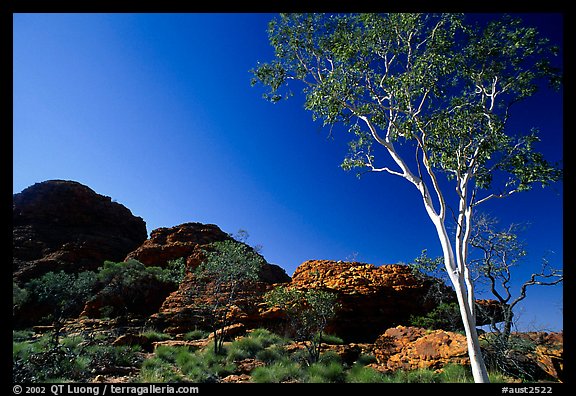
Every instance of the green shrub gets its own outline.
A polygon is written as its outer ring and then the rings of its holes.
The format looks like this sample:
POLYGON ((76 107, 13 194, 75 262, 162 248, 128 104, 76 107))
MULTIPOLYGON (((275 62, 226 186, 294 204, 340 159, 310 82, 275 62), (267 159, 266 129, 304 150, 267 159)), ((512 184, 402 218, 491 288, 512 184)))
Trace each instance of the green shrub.
POLYGON ((345 378, 345 374, 343 365, 337 361, 331 361, 329 360, 324 362, 320 361, 313 364, 306 368, 307 382, 316 383, 325 383, 344 382, 345 378))
POLYGON ((249 337, 243 337, 235 341, 228 347, 228 358, 232 361, 236 361, 248 358, 252 358, 256 357, 257 353, 264 349, 263 345, 261 341, 255 338, 249 337))
POLYGON ((189 351, 188 347, 177 347, 171 346, 161 345, 156 348, 154 352, 155 356, 164 361, 171 363, 175 363, 178 355, 182 350, 189 351))
POLYGON ((444 366, 439 375, 440 382, 449 383, 467 383, 474 382, 469 367, 461 365, 453 364, 448 365, 444 366))
POLYGON ((361 354, 356 362, 356 364, 360 365, 365 366, 372 363, 377 363, 377 361, 376 357, 372 354, 361 354))
POLYGON ((287 358, 287 353, 282 345, 272 345, 268 347, 257 352, 256 358, 268 364, 287 358))
POLYGON ((412 315, 410 318, 410 325, 430 329, 439 329, 456 332, 464 330, 460 314, 458 303, 454 302, 452 303, 441 303, 428 314, 421 316, 416 316, 412 315))
POLYGON ((288 359, 284 359, 267 366, 258 367, 253 370, 251 374, 251 381, 258 383, 271 383, 294 382, 302 382, 303 372, 299 364, 288 359))
POLYGON ((96 368, 104 368, 114 366, 134 366, 138 361, 135 353, 141 351, 141 347, 139 345, 125 346, 118 346, 95 344, 97 345, 90 345, 82 350, 82 354, 90 358, 90 366, 96 368))
POLYGON ((417 369, 413 370, 398 370, 391 375, 392 382, 403 383, 432 383, 439 382, 438 374, 432 370, 428 369, 417 369))
POLYGON ((138 377, 138 382, 149 383, 179 382, 183 380, 183 376, 179 373, 173 365, 157 356, 151 358, 144 361, 141 367, 138 377))
POLYGON ((140 333, 140 335, 141 335, 147 339, 152 342, 163 341, 168 340, 172 338, 170 335, 153 330, 146 330, 140 333))
POLYGON ((200 350, 192 352, 181 350, 176 357, 176 365, 187 379, 193 382, 202 383, 206 383, 217 382, 218 378, 232 373, 236 365, 226 362, 226 356, 214 352, 214 347, 208 346, 204 350, 200 350))
POLYGON ((365 366, 360 364, 354 364, 346 374, 346 382, 351 383, 380 383, 391 382, 388 376, 385 375, 370 367, 365 366))
POLYGON ((34 331, 27 329, 23 330, 13 330, 13 341, 23 341, 31 339, 34 333, 34 331))
MULTIPOLYGON (((255 329, 247 335, 232 342, 227 351, 229 361, 236 361, 248 358, 256 358, 260 352, 266 357, 267 354, 262 352, 271 346, 281 346, 285 344, 286 340, 278 335, 273 333, 266 329, 255 329)), ((273 353, 269 353, 267 358, 270 359, 278 350, 274 350, 273 353)))
POLYGON ((183 338, 185 339, 183 340, 197 340, 206 338, 211 333, 208 331, 197 329, 191 331, 186 333, 183 338))
POLYGON ((26 284, 25 288, 28 294, 27 296, 28 300, 48 306, 52 312, 47 319, 53 321, 57 321, 64 318, 76 315, 80 313, 85 303, 91 296, 96 284, 96 274, 90 271, 86 271, 75 274, 69 274, 62 271, 58 272, 49 272, 38 278, 33 279, 26 284))

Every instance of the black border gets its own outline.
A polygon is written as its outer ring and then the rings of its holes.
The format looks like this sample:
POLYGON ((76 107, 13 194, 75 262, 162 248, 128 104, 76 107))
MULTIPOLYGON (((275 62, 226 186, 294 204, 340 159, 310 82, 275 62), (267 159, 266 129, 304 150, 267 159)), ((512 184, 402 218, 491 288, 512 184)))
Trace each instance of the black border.
MULTIPOLYGON (((564 18, 564 103, 570 104, 574 96, 569 88, 573 85, 574 80, 569 63, 574 59, 575 38, 573 18, 567 1, 549 1, 534 3, 523 1, 511 1, 507 2, 488 0, 477 2, 448 3, 429 1, 396 1, 336 0, 306 1, 298 0, 279 2, 230 2, 224 3, 188 0, 141 1, 125 0, 74 0, 70 1, 54 0, 5 0, 0 2, 1 64, 9 70, 13 68, 13 13, 187 13, 191 12, 210 13, 264 13, 312 11, 317 12, 400 12, 404 11, 437 12, 551 12, 563 13, 564 18)), ((576 381, 574 371, 576 354, 574 348, 576 334, 574 330, 576 309, 573 283, 576 278, 576 269, 572 260, 573 252, 568 249, 575 245, 568 242, 575 237, 571 227, 576 219, 574 184, 576 180, 573 164, 574 154, 568 150, 574 147, 574 118, 568 116, 565 110, 564 125, 564 176, 564 267, 565 281, 563 286, 564 300, 564 360, 565 384, 550 384, 554 395, 566 393, 568 385, 573 386, 576 381)), ((12 198, 13 171, 12 150, 13 114, 5 104, 0 119, 0 137, 2 180, 8 187, 1 195, 2 207, 5 211, 5 239, 11 240, 12 217, 10 213, 12 198)), ((0 82, 2 104, 13 103, 13 74, 5 71, 0 82)), ((231 384, 199 384, 200 394, 227 389, 231 390, 231 384)), ((333 390, 346 391, 359 386, 365 391, 369 391, 368 384, 323 384, 333 390)), ((486 394, 502 394, 502 384, 483 384, 486 394)), ((243 389, 252 392, 269 392, 271 387, 254 384, 243 389)), ((432 388, 426 387, 427 391, 438 391, 444 385, 465 387, 470 384, 434 384, 432 388)), ((313 391, 317 384, 293 384, 300 390, 313 391)), ((9 340, 9 327, 4 318, 4 341, 9 340)), ((10 277, 5 277, 6 290, 11 290, 10 277)), ((509 385, 515 388, 522 388, 531 384, 509 385)), ((11 318, 10 309, 6 303, 6 316, 11 318)), ((529 393, 528 388, 525 392, 518 390, 514 393, 529 393)), ((3 367, 12 367, 10 362, 3 367)), ((418 387, 426 384, 411 384, 418 387)), ((564 105, 569 112, 572 108, 564 105)), ((392 387, 396 384, 385 384, 392 387)), ((8 265, 9 259, 3 265, 8 265)))

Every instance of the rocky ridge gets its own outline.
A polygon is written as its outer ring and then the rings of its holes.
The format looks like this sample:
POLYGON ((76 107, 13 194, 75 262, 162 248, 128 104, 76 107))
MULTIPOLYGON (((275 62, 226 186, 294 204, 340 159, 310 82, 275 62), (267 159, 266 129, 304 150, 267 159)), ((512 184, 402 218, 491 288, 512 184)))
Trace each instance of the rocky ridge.
MULTIPOLYGON (((170 260, 185 258, 187 275, 174 291, 159 287, 158 291, 150 289, 145 311, 133 311, 144 322, 177 338, 188 331, 205 326, 205 313, 201 308, 213 295, 210 282, 199 281, 193 271, 204 259, 204 251, 214 242, 227 240, 232 237, 213 224, 185 223, 174 227, 154 229, 147 240, 145 222, 123 206, 77 182, 53 180, 34 185, 14 195, 13 212, 13 279, 22 284, 49 271, 77 272, 97 269, 105 260, 118 261, 136 260, 147 266, 165 267, 170 260)), ((290 278, 278 265, 265 263, 257 282, 247 282, 235 298, 231 313, 231 321, 244 331, 258 327, 277 328, 284 322, 283 313, 264 304, 264 293, 277 285, 296 288, 329 290, 337 294, 339 306, 336 316, 328 325, 327 331, 342 337, 347 343, 343 346, 328 346, 349 359, 362 351, 376 355, 375 369, 386 372, 401 369, 440 368, 450 363, 468 364, 465 339, 462 335, 441 330, 430 331, 412 327, 405 327, 410 315, 421 315, 431 311, 439 301, 453 301, 453 292, 436 279, 416 276, 408 266, 394 264, 378 266, 364 263, 321 260, 312 260, 302 263, 290 278)), ((545 333, 538 335, 528 335, 539 342, 533 357, 545 372, 555 378, 562 378, 563 364, 562 335, 545 333)), ((82 315, 100 322, 102 305, 127 305, 123 295, 106 302, 97 297, 86 304, 82 315)), ((485 301, 480 304, 493 314, 498 310, 493 301, 485 301)), ((120 342, 148 342, 140 336, 127 337, 120 342)), ((239 375, 246 379, 246 371, 239 375)))

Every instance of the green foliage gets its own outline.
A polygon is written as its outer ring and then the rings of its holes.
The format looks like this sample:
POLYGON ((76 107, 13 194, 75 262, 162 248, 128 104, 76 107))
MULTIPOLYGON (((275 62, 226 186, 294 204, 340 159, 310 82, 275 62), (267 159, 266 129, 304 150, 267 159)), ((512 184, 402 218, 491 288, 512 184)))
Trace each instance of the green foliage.
MULTIPOLYGON (((398 371, 385 374, 366 366, 376 362, 376 358, 369 354, 360 355, 357 361, 350 366, 343 363, 339 355, 333 351, 322 353, 316 361, 311 363, 305 358, 307 351, 300 349, 289 351, 286 347, 289 341, 265 329, 257 329, 235 340, 224 348, 223 353, 215 353, 212 344, 201 349, 193 350, 187 347, 175 347, 159 346, 152 357, 143 362, 138 378, 139 382, 167 382, 171 381, 184 382, 188 381, 200 383, 219 382, 224 377, 235 372, 237 362, 246 359, 257 359, 264 362, 265 366, 258 366, 250 372, 251 382, 262 383, 281 383, 286 382, 311 383, 472 383, 473 379, 467 366, 455 365, 444 366, 441 370, 421 369, 406 371, 398 371)), ((493 382, 509 382, 510 378, 493 370, 488 373, 493 382)))
POLYGON ((172 365, 159 357, 155 356, 144 361, 137 378, 138 382, 147 383, 158 383, 179 382, 183 381, 183 377, 172 365))
POLYGON ((394 372, 391 376, 392 382, 403 383, 436 383, 441 382, 439 375, 432 370, 426 369, 416 369, 414 370, 398 370, 394 372))
POLYGON ((265 358, 262 360, 271 360, 272 358, 277 356, 278 349, 287 342, 280 336, 265 329, 255 329, 246 336, 233 341, 227 348, 228 354, 228 360, 233 361, 239 361, 243 359, 260 357, 265 358), (271 351, 267 351, 269 347, 271 351))
POLYGON ((336 345, 342 345, 344 344, 344 340, 342 338, 335 335, 322 333, 319 341, 327 344, 336 345))
POLYGON ((307 377, 307 382, 314 383, 333 383, 344 382, 346 377, 343 365, 339 362, 333 361, 327 363, 319 361, 309 366, 306 371, 307 377))
POLYGON ((251 374, 251 381, 258 383, 272 383, 295 382, 302 382, 298 381, 303 375, 302 368, 299 364, 288 359, 285 359, 263 367, 258 367, 253 370, 251 374))
POLYGON ((102 267, 100 267, 97 277, 100 282, 108 287, 117 289, 126 290, 137 284, 148 283, 154 280, 172 284, 176 287, 183 280, 185 273, 185 260, 182 258, 169 261, 166 268, 151 266, 147 266, 136 260, 132 259, 125 262, 119 262, 105 261, 102 267))
POLYGON ((264 262, 263 258, 252 250, 245 244, 231 240, 212 243, 206 251, 206 258, 196 270, 196 273, 200 276, 209 278, 216 281, 218 284, 225 283, 236 283, 248 280, 257 280, 259 271, 264 262))
POLYGON ((122 315, 132 310, 141 310, 147 295, 155 289, 166 293, 166 290, 176 289, 184 277, 185 273, 185 259, 170 260, 165 268, 153 266, 147 266, 136 260, 131 259, 125 262, 119 262, 105 261, 96 274, 98 280, 100 296, 110 296, 111 299, 120 295, 125 302, 122 306, 112 305, 103 307, 102 316, 115 316, 122 315))
POLYGON ((24 332, 18 332, 13 341, 13 382, 83 381, 92 372, 97 372, 112 366, 134 366, 138 360, 135 354, 139 347, 113 346, 100 343, 94 344, 79 336, 64 337, 60 338, 49 332, 39 337, 30 337, 24 340, 24 332))
POLYGON ((184 340, 196 340, 205 338, 210 334, 206 330, 196 329, 191 331, 184 334, 184 340))
POLYGON ((233 372, 234 365, 226 362, 226 356, 215 352, 213 348, 209 347, 202 350, 192 352, 188 352, 183 350, 176 356, 176 365, 187 379, 193 382, 202 383, 206 383, 217 382, 219 377, 223 377, 233 372))
POLYGON ((42 304, 46 304, 52 308, 51 320, 56 321, 73 314, 78 314, 87 300, 92 295, 96 282, 96 276, 92 271, 87 271, 76 274, 71 274, 61 271, 59 272, 49 272, 38 278, 32 280, 27 283, 25 288, 28 293, 29 297, 42 304))
POLYGON ((313 119, 323 120, 324 125, 345 124, 351 133, 350 150, 342 165, 343 169, 383 170, 402 175, 402 171, 376 167, 375 144, 383 146, 392 153, 396 143, 414 145, 420 165, 442 172, 450 179, 461 179, 470 170, 468 181, 483 189, 491 188, 495 180, 504 180, 504 185, 494 189, 507 192, 527 190, 535 183, 546 185, 561 178, 562 173, 558 166, 550 164, 533 148, 538 139, 536 130, 506 134, 511 106, 536 94, 543 81, 556 88, 561 84, 561 72, 551 64, 558 51, 533 28, 523 26, 520 20, 504 15, 482 27, 468 24, 463 14, 392 13, 388 14, 283 14, 269 23, 269 40, 275 52, 274 59, 253 69, 252 85, 261 84, 269 90, 263 96, 273 102, 293 96, 290 88, 295 81, 304 82, 305 108, 311 111, 313 119))
POLYGON ((441 303, 428 314, 421 316, 416 316, 412 315, 410 318, 410 325, 430 329, 439 329, 456 332, 459 331, 463 331, 463 325, 461 319, 458 303, 454 302, 450 303, 441 303))
POLYGON ((447 383, 469 383, 474 382, 472 376, 471 376, 469 367, 461 365, 454 364, 450 364, 443 367, 439 375, 440 382, 447 383))
POLYGON ((157 275, 156 276, 159 280, 176 285, 179 285, 183 280, 185 276, 186 272, 186 259, 182 257, 177 259, 168 261, 166 268, 151 267, 147 267, 147 271, 155 271, 157 275))
POLYGON ((232 373, 234 365, 226 361, 226 355, 218 354, 214 353, 213 347, 209 346, 202 350, 193 351, 186 347, 177 347, 161 346, 156 349, 154 356, 143 363, 139 378, 143 382, 153 382, 184 381, 200 383, 206 383, 217 382, 219 378, 232 373))
POLYGON ((168 340, 172 338, 169 334, 162 333, 155 330, 149 329, 141 332, 140 334, 150 341, 152 342, 168 340))
POLYGON ((27 290, 20 287, 19 287, 17 283, 13 281, 13 312, 22 306, 28 299, 28 292, 27 290))
POLYGON ((268 292, 264 297, 266 302, 270 306, 276 306, 281 308, 287 315, 290 321, 290 324, 297 340, 301 340, 310 342, 306 346, 309 353, 310 362, 316 362, 320 355, 323 332, 329 320, 334 317, 337 306, 337 295, 328 291, 313 289, 302 290, 280 286, 268 292))
POLYGON ((210 287, 214 297, 206 306, 215 341, 214 346, 216 353, 221 353, 226 333, 216 331, 228 325, 228 313, 239 289, 247 282, 256 281, 260 270, 265 262, 263 258, 246 244, 232 240, 226 240, 221 242, 214 242, 205 250, 206 258, 196 269, 196 276, 200 279, 210 283, 210 287))

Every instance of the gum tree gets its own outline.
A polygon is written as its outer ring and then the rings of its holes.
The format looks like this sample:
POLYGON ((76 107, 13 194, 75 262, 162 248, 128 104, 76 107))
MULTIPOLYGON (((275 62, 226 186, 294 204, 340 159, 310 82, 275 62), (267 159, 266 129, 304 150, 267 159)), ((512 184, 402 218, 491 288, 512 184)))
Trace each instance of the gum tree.
POLYGON ((283 14, 269 24, 269 40, 275 51, 274 60, 259 64, 253 71, 252 85, 259 83, 269 88, 263 96, 274 103, 292 95, 290 88, 302 89, 305 96, 305 108, 312 112, 313 120, 321 120, 325 126, 344 125, 350 134, 349 151, 341 166, 346 170, 381 173, 403 178, 414 186, 437 233, 442 250, 444 263, 458 299, 460 311, 467 338, 473 376, 476 382, 489 382, 475 327, 474 289, 467 262, 473 209, 487 201, 528 190, 535 184, 546 185, 561 178, 561 171, 533 148, 539 139, 537 131, 511 131, 507 128, 512 106, 535 94, 539 85, 545 82, 560 86, 559 72, 552 67, 550 58, 558 52, 532 28, 523 26, 521 21, 506 17, 488 23, 484 26, 467 24, 462 14, 394 14, 333 15, 325 14, 283 14), (447 229, 451 220, 449 206, 454 208, 455 233, 452 237, 447 229))

